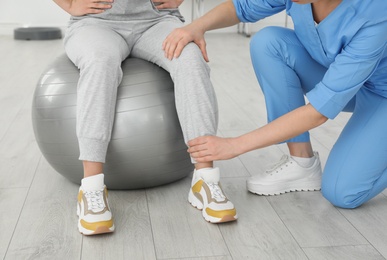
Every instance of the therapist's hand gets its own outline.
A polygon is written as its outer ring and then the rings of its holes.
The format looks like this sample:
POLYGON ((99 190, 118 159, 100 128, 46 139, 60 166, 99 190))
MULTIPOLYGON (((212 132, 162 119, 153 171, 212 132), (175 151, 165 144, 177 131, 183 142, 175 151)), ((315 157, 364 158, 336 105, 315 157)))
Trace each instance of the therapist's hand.
POLYGON ((188 150, 192 158, 194 158, 196 162, 209 162, 219 160, 224 160, 233 158, 239 155, 237 151, 237 146, 238 144, 236 138, 223 138, 215 136, 203 136, 194 139, 188 142, 189 149, 188 150))
POLYGON ((66 11, 73 16, 82 16, 88 14, 98 14, 103 12, 106 10, 111 8, 113 1, 114 0, 72 0, 71 2, 70 0, 70 5, 66 11))
POLYGON ((156 8, 159 9, 174 9, 179 7, 183 2, 183 0, 152 0, 153 2, 159 4, 160 5, 156 5, 156 8))
POLYGON ((190 23, 189 25, 176 29, 170 33, 164 41, 162 47, 165 53, 165 57, 167 57, 170 61, 174 58, 178 58, 182 52, 184 48, 188 43, 193 42, 198 45, 204 58, 207 62, 209 61, 206 49, 206 43, 204 37, 204 31, 200 30, 200 28, 190 23))

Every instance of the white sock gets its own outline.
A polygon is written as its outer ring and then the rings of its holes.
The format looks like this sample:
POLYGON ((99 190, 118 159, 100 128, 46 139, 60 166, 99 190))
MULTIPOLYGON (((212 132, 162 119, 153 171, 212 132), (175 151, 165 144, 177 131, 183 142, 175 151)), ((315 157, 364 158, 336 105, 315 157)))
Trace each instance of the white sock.
POLYGON ((316 159, 316 157, 314 156, 310 158, 299 157, 291 156, 291 158, 297 162, 300 166, 304 168, 308 168, 312 166, 314 163, 316 159))
POLYGON ((81 181, 81 185, 83 190, 85 191, 100 190, 104 189, 104 174, 102 173, 96 175, 84 178, 81 181))
POLYGON ((207 171, 210 171, 214 168, 212 167, 205 167, 207 168, 203 168, 196 170, 195 168, 196 173, 200 174, 207 171))
POLYGON ((212 183, 218 183, 220 179, 220 175, 219 168, 201 168, 203 169, 196 170, 196 176, 203 178, 205 182, 212 183))

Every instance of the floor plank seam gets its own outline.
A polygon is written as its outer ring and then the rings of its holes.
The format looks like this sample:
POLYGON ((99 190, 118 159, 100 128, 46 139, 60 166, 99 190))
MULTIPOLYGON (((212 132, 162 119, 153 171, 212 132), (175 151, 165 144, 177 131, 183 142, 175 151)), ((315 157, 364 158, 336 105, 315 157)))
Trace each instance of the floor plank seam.
POLYGON ((25 197, 19 214, 14 228, 12 232, 12 234, 9 240, 9 242, 5 251, 4 259, 6 259, 10 245, 11 245, 15 232, 18 225, 19 221, 24 209, 24 207, 28 198, 32 184, 33 183, 39 167, 40 162, 42 159, 42 154, 39 159, 35 169, 34 174, 27 192, 25 197))

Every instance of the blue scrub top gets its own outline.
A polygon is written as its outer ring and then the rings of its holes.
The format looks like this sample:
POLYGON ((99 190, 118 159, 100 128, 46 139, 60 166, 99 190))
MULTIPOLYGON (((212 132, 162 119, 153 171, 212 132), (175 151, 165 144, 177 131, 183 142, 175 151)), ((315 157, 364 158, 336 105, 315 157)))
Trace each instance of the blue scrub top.
POLYGON ((387 98, 387 0, 344 0, 320 23, 316 25, 313 18, 311 4, 297 4, 287 0, 233 0, 238 18, 243 22, 254 22, 282 11, 286 9, 287 14, 291 16, 294 23, 294 29, 297 36, 313 59, 327 68, 326 74, 313 90, 307 93, 308 100, 318 111, 329 118, 334 118, 356 94, 360 88, 364 87, 377 94, 387 98))

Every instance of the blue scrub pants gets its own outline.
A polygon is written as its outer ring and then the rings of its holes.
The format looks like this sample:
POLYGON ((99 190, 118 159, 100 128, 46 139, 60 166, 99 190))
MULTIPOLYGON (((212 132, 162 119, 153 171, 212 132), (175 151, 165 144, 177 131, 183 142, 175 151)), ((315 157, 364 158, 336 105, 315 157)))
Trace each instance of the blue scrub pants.
MULTIPOLYGON (((322 193, 324 197, 336 206, 344 208, 355 208, 382 192, 387 186, 387 99, 372 92, 363 87, 346 106, 344 111, 354 112, 352 116, 345 127, 331 151, 323 173, 322 184, 322 193)), ((321 81, 327 69, 312 58, 298 39, 293 30, 276 27, 267 27, 254 35, 251 42, 251 58, 255 72, 265 97, 269 122, 305 104, 304 94, 314 88, 317 83, 321 81)), ((304 133, 285 142, 310 142, 309 134, 304 133)))

